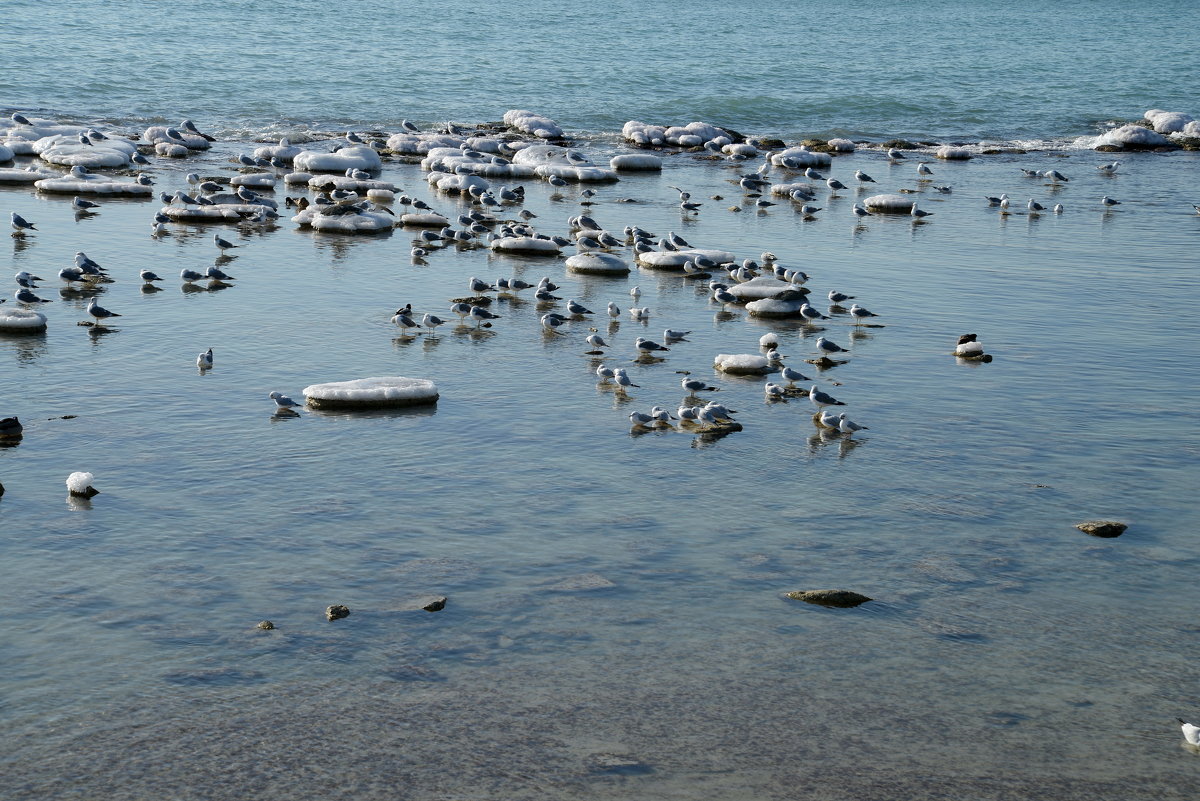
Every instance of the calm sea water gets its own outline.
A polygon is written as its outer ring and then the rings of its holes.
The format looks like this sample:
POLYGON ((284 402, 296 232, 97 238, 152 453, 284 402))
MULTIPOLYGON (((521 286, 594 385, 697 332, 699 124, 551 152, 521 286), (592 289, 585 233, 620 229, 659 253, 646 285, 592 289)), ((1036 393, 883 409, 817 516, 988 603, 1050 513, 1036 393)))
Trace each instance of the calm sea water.
MULTIPOLYGON (((909 188, 934 217, 852 219, 857 192, 819 199, 817 220, 803 221, 787 203, 757 212, 732 182, 739 166, 668 154, 664 171, 599 188, 589 212, 613 231, 634 224, 754 258, 764 249, 810 274, 814 298, 838 288, 881 315, 882 328, 857 330, 836 314, 821 333, 852 349, 849 362, 817 377, 868 430, 851 438, 819 434, 805 400, 765 404, 761 381, 714 374, 715 353, 756 352, 760 335, 775 330, 791 363, 807 368, 818 332, 720 309, 680 276, 640 271, 620 280, 567 276, 561 261, 445 249, 413 265, 409 233, 354 238, 301 231, 285 217, 273 228, 177 226, 158 240, 147 235, 155 201, 106 201, 98 214, 76 218, 66 199, 0 187, 0 207, 34 220, 41 231, 4 247, 9 268, 45 275, 47 334, 0 338, 0 416, 20 414, 27 435, 0 453, 0 583, 10 609, 0 622, 0 796, 6 799, 925 798, 1186 799, 1194 796, 1200 757, 1181 748, 1175 715, 1197 719, 1197 469, 1195 273, 1200 220, 1190 209, 1200 160, 1194 153, 1128 155, 1112 178, 1093 168, 1110 157, 1068 145, 1109 119, 1134 119, 1150 106, 1198 112, 1184 76, 1196 72, 1195 8, 1171 2, 1130 13, 1119 4, 923 4, 918 14, 871 2, 848 6, 699 3, 686 8, 485 6, 293 3, 280 8, 201 2, 95 6, 51 25, 41 4, 6 3, 0 51, 28 54, 0 79, 4 104, 136 130, 148 120, 190 118, 226 139, 207 154, 151 168, 160 189, 185 188, 185 172, 228 177, 251 139, 280 129, 395 129, 399 119, 485 121, 522 106, 556 118, 598 163, 624 148, 610 135, 626 120, 719 122, 749 133, 1046 141, 1055 149, 932 165, 945 196, 871 149, 837 159, 831 174, 872 173, 883 192, 909 188), (500 299, 495 326, 403 338, 388 319, 399 305, 443 315, 472 277, 551 277, 589 308, 628 304, 637 284, 651 321, 591 322, 614 346, 602 359, 584 355, 585 321, 560 337, 541 333, 532 297, 500 299), (443 397, 428 411, 274 417, 268 391, 390 373, 434 379, 443 397), (680 404, 682 369, 716 383, 745 429, 722 438, 629 429, 628 411, 680 404), (53 275, 81 249, 114 273, 99 300, 123 316, 110 334, 78 327, 88 297, 59 290, 53 275), (213 263, 213 230, 241 245, 229 289, 197 292, 172 277, 213 263), (878 599, 855 610, 827 610, 782 599, 783 591, 845 586, 878 599), (659 363, 634 363, 632 341, 670 327, 693 331, 659 363), (1066 206, 1063 215, 999 215, 979 198, 1000 192, 1066 206), (639 387, 626 399, 595 383, 597 363, 624 364, 639 387), (995 362, 960 364, 948 353, 964 331, 978 331, 995 362), (89 503, 66 501, 63 480, 73 470, 91 470, 102 493, 89 503), (1118 540, 1089 539, 1072 524, 1101 516, 1131 523, 1118 540), (1054 189, 1017 169, 1057 167, 1073 179, 1054 189), (674 184, 706 204, 694 219, 680 218, 674 184), (162 293, 141 292, 138 268, 169 276, 162 293), (201 376, 193 359, 213 346, 216 368, 201 376), (437 615, 416 608, 430 594, 450 598, 437 615), (351 617, 329 624, 322 610, 347 603, 351 617)), ((527 180, 528 207, 544 231, 563 232, 582 195, 527 180)), ((390 160, 380 175, 456 217, 464 204, 429 192, 418 166, 390 160)))

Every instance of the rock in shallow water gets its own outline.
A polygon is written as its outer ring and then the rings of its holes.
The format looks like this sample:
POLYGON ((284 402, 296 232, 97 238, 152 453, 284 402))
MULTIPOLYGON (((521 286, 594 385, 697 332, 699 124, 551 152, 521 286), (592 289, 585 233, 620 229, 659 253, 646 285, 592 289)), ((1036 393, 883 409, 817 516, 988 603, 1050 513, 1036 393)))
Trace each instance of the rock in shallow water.
POLYGON ((1090 535, 1105 538, 1114 538, 1120 536, 1127 528, 1127 524, 1114 521, 1093 520, 1076 524, 1076 528, 1090 535))
POLYGON ((350 609, 344 605, 330 605, 325 611, 327 619, 331 621, 344 618, 350 615, 350 609))
POLYGON ((828 607, 847 608, 855 607, 863 603, 874 600, 870 597, 851 591, 845 590, 830 590, 793 591, 785 594, 788 598, 828 607))

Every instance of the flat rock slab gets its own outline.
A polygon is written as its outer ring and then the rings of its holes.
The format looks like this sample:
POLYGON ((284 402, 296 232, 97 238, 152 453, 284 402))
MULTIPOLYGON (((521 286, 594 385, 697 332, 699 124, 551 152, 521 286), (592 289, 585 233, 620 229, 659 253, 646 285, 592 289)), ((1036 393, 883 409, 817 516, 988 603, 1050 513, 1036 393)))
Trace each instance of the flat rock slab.
POLYGON ((827 589, 823 590, 797 591, 786 593, 786 597, 791 599, 828 607, 841 608, 851 608, 874 599, 852 591, 827 589))
POLYGON ((1103 538, 1114 538, 1120 536, 1127 528, 1127 524, 1114 521, 1093 520, 1083 522, 1076 524, 1076 528, 1090 535, 1103 538))

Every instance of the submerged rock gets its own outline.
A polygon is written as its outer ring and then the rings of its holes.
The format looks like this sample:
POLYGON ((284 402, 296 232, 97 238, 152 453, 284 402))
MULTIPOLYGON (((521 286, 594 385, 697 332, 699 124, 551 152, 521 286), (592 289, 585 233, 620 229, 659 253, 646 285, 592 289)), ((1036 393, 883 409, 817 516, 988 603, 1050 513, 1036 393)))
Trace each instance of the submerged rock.
POLYGON ((255 625, 257 629, 266 630, 271 630, 275 629, 275 625, 269 620, 264 620, 255 625))
POLYGON ((445 607, 448 599, 443 596, 432 600, 421 607, 425 612, 437 612, 443 610, 445 607))
POLYGON ((1094 520, 1082 522, 1076 525, 1076 528, 1090 535, 1103 538, 1114 538, 1120 536, 1127 528, 1127 524, 1114 521, 1094 520))
POLYGON ((325 611, 326 618, 331 621, 344 618, 350 616, 350 611, 348 607, 338 604, 340 605, 330 605, 325 611))
POLYGON ((785 594, 788 598, 828 607, 845 608, 855 607, 863 603, 874 600, 870 597, 848 590, 841 590, 828 589, 824 590, 794 591, 785 594))

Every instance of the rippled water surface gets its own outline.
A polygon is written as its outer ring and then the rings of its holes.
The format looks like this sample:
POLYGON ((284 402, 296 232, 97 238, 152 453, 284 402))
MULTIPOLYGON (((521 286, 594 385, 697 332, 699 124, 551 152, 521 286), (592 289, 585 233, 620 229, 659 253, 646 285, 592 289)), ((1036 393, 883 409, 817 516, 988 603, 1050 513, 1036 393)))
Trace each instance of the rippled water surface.
MULTIPOLYGON (((1197 478, 1195 270, 1200 221, 1189 206, 1200 161, 1194 153, 1127 155, 1112 178, 1094 170, 1109 155, 1070 149, 933 164, 933 182, 867 148, 833 164, 843 181, 862 168, 886 191, 908 190, 934 217, 853 219, 850 206, 870 192, 819 193, 817 218, 804 220, 787 201, 760 211, 730 180, 747 167, 666 153, 664 171, 600 187, 588 208, 578 188, 524 181, 536 225, 556 234, 583 208, 613 232, 633 224, 754 259, 764 250, 809 274, 814 299, 838 288, 880 315, 878 328, 856 328, 837 309, 820 331, 716 306, 701 283, 638 268, 626 280, 570 276, 561 261, 444 248, 413 264, 409 231, 353 237, 304 232, 285 216, 274 227, 173 225, 164 237, 148 236, 155 201, 104 201, 98 214, 76 217, 67 199, 0 186, 0 208, 36 221, 39 232, 4 244, 8 269, 44 275, 46 334, 0 338, 0 416, 21 415, 26 435, 0 452, 0 582, 10 608, 0 621, 1 797, 6 799, 915 798, 1191 799, 1200 762, 1181 746, 1175 716, 1200 717, 1195 691, 1197 478), (471 276, 553 277, 561 295, 600 310, 640 286, 649 322, 598 315, 545 335, 530 293, 498 297, 491 328, 446 325, 433 335, 402 336, 388 318, 402 304, 444 316, 471 276), (442 392, 435 409, 275 417, 267 392, 377 374, 429 377, 442 392), (715 353, 750 353, 774 330, 785 354, 869 428, 850 437, 820 433, 805 398, 765 403, 762 382, 713 372, 715 353), (713 382, 744 428, 726 436, 629 428, 628 412, 681 403, 680 370, 713 382), (97 298, 121 316, 107 333, 80 327, 89 294, 62 290, 54 276, 81 249, 113 273, 97 298), (213 230, 238 244, 227 289, 182 284, 177 272, 214 263, 213 230), (826 609, 784 599, 785 591, 848 587, 877 599, 856 609, 826 609), (632 341, 670 327, 693 331, 658 362, 634 361, 632 341), (950 356, 957 335, 976 331, 996 360, 972 365, 950 356), (846 365, 808 369, 820 334, 851 349, 846 365), (625 397, 595 380, 596 364, 624 365, 638 386, 625 397), (93 471, 100 496, 68 501, 62 481, 73 470, 93 471), (1120 539, 1091 538, 1072 527, 1088 517, 1128 521, 1120 539), (1054 188, 1017 170, 1057 167, 1073 180, 1054 188), (705 205, 684 219, 671 186, 683 186, 705 205), (146 267, 167 277, 160 292, 144 292, 135 275, 146 267), (602 358, 585 354, 589 327, 613 345, 602 358), (1013 214, 1001 215, 981 195, 1012 194, 1013 214), (1027 216, 1028 196, 1066 211, 1027 216), (210 346, 216 367, 200 375, 193 360, 210 346), (328 623, 325 606, 348 604, 350 617, 328 623), (430 595, 450 599, 441 613, 420 611, 430 595)), ((931 65, 866 73, 863 58, 934 36, 951 52, 987 24, 1027 31, 981 61, 1064 57, 1029 30, 1090 52, 1080 5, 1023 18, 1021 5, 963 20, 960 4, 927 4, 913 20, 866 4, 832 17, 700 3, 681 19, 647 11, 621 26, 557 9, 562 35, 539 34, 494 13, 423 14, 420 25, 389 7, 354 6, 377 23, 344 32, 294 3, 285 22, 256 7, 198 3, 189 9, 148 3, 119 33, 109 5, 64 26, 0 30, 0 42, 58 47, 89 30, 110 30, 111 58, 163 65, 158 90, 97 70, 71 83, 37 61, 4 101, 86 117, 192 116, 214 131, 341 124, 362 129, 402 118, 485 120, 526 105, 586 134, 579 146, 599 164, 623 149, 608 134, 629 117, 713 118, 715 104, 673 105, 666 69, 721 61, 724 78, 705 83, 734 128, 794 131, 843 127, 890 134, 928 119, 880 97, 920 110, 950 93, 953 112, 914 132, 1062 138, 1090 132, 1087 121, 1173 104, 1142 91, 1164 65, 1103 79, 1111 106, 1081 78, 958 126, 970 89, 946 81, 926 95, 915 82, 931 65), (812 124, 788 103, 803 61, 832 65, 823 35, 850 43, 833 53, 873 109, 812 124), (529 92, 517 97, 473 78, 517 73, 516 53, 570 52, 554 82, 532 56, 529 92), (708 49, 649 47, 649 34, 693 29, 720 30, 708 49), (472 54, 402 47, 419 30, 422 43, 475 36, 472 54), (202 87, 180 70, 204 61, 228 68, 202 87), (645 68, 616 70, 607 40, 640 55, 645 68), (730 100, 729 75, 769 100, 730 100), (1063 117, 1033 120, 1057 92, 1063 117)), ((184 173, 229 177, 249 141, 228 141, 183 162, 160 160, 149 170, 163 190, 185 189, 184 173)), ((380 175, 455 217, 466 204, 429 191, 419 166, 389 159, 380 175)), ((1087 5, 1106 41, 1139 36, 1169 4, 1111 26, 1117 5, 1087 5)), ((1016 95, 1032 73, 1027 65, 987 85, 1016 95)), ((15 3, 8 12, 29 23, 35 6, 15 3)), ((823 78, 821 103, 845 104, 823 78)))

